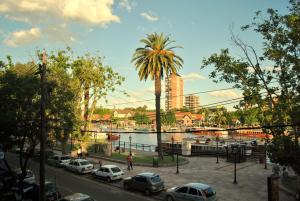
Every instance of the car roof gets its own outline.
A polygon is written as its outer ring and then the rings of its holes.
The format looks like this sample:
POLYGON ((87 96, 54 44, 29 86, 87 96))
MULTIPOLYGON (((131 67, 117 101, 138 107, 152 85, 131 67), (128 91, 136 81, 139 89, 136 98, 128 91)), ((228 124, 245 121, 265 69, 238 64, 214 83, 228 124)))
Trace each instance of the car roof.
POLYGON ((157 174, 148 172, 143 172, 145 173, 140 173, 136 175, 147 177, 152 177, 157 176, 157 174))
POLYGON ((109 168, 119 167, 115 165, 104 165, 100 167, 109 168))
POLYGON ((208 188, 210 188, 210 186, 206 184, 200 183, 189 183, 184 185, 185 186, 192 187, 197 189, 204 190, 208 188))
POLYGON ((87 161, 89 160, 83 159, 74 159, 74 161, 79 162, 87 161))
POLYGON ((82 193, 76 193, 69 195, 63 198, 71 201, 76 201, 77 199, 77 201, 89 198, 91 197, 87 195, 82 193))

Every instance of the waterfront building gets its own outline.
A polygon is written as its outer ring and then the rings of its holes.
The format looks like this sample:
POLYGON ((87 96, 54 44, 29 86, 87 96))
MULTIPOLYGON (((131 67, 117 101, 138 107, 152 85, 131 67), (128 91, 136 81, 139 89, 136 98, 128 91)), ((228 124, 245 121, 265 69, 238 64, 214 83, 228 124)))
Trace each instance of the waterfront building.
POLYGON ((168 76, 167 75, 165 82, 165 98, 166 96, 165 107, 166 111, 168 111, 174 109, 179 109, 183 107, 183 79, 177 74, 172 74, 168 76))
POLYGON ((186 96, 185 97, 185 104, 186 108, 193 112, 196 112, 199 108, 200 103, 199 100, 199 96, 192 95, 188 95, 186 96))

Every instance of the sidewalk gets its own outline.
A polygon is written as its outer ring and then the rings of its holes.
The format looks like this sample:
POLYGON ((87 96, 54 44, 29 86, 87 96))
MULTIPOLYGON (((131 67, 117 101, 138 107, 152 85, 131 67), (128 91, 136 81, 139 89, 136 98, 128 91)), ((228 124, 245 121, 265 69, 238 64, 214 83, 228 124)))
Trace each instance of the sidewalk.
MULTIPOLYGON (((227 163, 225 159, 219 157, 219 162, 217 165, 215 157, 189 157, 189 163, 185 165, 179 166, 179 174, 176 174, 176 167, 162 167, 156 168, 152 167, 134 166, 132 171, 127 171, 127 165, 125 164, 113 162, 102 159, 103 165, 108 164, 114 164, 122 168, 125 173, 125 177, 135 175, 142 172, 153 172, 159 174, 165 182, 166 189, 167 188, 193 182, 198 182, 207 184, 211 186, 216 190, 219 201, 236 201, 247 200, 264 201, 268 200, 267 193, 267 176, 272 174, 271 167, 269 164, 268 170, 264 169, 264 164, 259 164, 254 161, 248 161, 237 165, 237 184, 233 184, 234 176, 234 164, 230 163, 227 163)), ((280 191, 280 200, 285 201, 292 201, 294 200, 291 195, 287 195, 280 191)), ((99 159, 98 158, 89 157, 87 158, 97 164, 99 159)), ((163 194, 159 196, 162 198, 163 194)), ((122 186, 121 182, 119 185, 122 186)))

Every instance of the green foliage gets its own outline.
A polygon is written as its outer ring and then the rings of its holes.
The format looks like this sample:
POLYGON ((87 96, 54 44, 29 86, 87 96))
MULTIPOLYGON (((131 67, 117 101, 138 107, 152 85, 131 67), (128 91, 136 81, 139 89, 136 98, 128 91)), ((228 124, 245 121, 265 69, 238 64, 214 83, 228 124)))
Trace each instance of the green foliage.
POLYGON ((95 109, 94 113, 97 114, 102 115, 109 114, 113 114, 113 111, 111 109, 107 108, 99 107, 101 108, 95 108, 95 109))
POLYGON ((148 117, 145 113, 142 113, 136 112, 134 116, 134 120, 137 122, 135 123, 140 125, 143 124, 147 124, 151 123, 150 119, 148 117))
POLYGON ((209 58, 203 60, 203 68, 213 65, 214 69, 209 76, 216 82, 224 81, 232 84, 243 91, 244 98, 237 107, 240 109, 243 123, 251 124, 257 121, 262 125, 270 126, 294 124, 291 128, 279 126, 271 128, 270 130, 274 137, 270 144, 270 157, 272 161, 292 166, 296 172, 300 173, 299 169, 300 157, 291 158, 290 153, 293 153, 295 156, 300 156, 297 126, 299 120, 300 80, 299 82, 300 68, 300 2, 296 0, 290 0, 290 12, 283 15, 276 10, 270 8, 267 12, 267 16, 264 20, 260 12, 257 12, 255 17, 253 23, 243 26, 242 30, 247 30, 252 29, 262 37, 263 41, 263 47, 261 55, 251 46, 232 34, 232 39, 234 43, 243 53, 244 57, 236 57, 231 55, 228 49, 222 49, 220 53, 211 55, 209 58))
POLYGON ((176 118, 174 112, 170 111, 166 112, 167 113, 163 112, 161 115, 161 120, 163 125, 172 125, 176 124, 176 118))

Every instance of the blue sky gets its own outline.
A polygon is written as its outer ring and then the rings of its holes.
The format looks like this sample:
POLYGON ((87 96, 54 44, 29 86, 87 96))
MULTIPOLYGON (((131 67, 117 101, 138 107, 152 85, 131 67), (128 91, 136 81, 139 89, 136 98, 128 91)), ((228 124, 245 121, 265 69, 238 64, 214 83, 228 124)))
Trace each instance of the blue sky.
MULTIPOLYGON (((103 106, 111 107, 115 104, 139 101, 145 99, 154 99, 154 81, 140 82, 133 64, 130 62, 135 49, 142 46, 139 40, 146 37, 146 35, 155 32, 170 34, 172 39, 176 40, 176 44, 184 47, 175 51, 184 59, 183 69, 179 73, 184 79, 184 94, 232 87, 225 83, 215 84, 208 78, 209 70, 200 70, 202 59, 224 48, 236 49, 230 40, 230 27, 246 42, 259 49, 261 45, 261 41, 258 35, 254 33, 240 31, 240 26, 251 22, 256 10, 264 11, 268 8, 272 7, 283 13, 287 12, 288 1, 282 0, 113 0, 1 0, 0 5, 0 59, 4 59, 6 55, 12 55, 15 62, 24 62, 36 59, 35 50, 44 48, 48 51, 62 49, 69 45, 80 56, 86 52, 97 53, 104 57, 104 63, 112 67, 127 79, 117 91, 108 96, 108 103, 102 102, 103 106), (125 97, 119 90, 125 90, 131 96, 125 97)), ((235 90, 200 94, 201 105, 209 104, 238 97, 242 94, 235 90)), ((131 106, 147 105, 150 109, 155 107, 154 101, 115 105, 116 108, 131 106)), ((235 55, 240 55, 238 51, 234 50, 235 55)))

